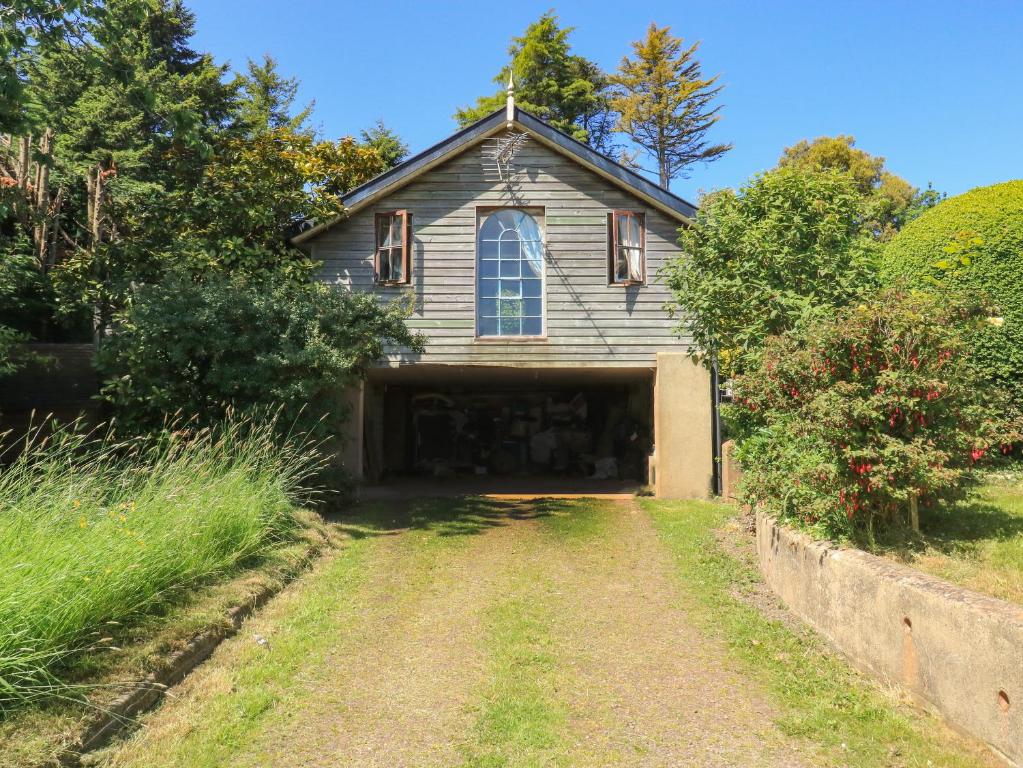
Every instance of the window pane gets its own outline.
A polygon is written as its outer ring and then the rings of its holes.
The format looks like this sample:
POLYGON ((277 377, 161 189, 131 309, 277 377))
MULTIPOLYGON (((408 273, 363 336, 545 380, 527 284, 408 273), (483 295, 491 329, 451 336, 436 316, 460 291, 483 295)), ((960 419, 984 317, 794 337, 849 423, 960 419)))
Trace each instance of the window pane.
POLYGON ((498 277, 498 268, 499 262, 490 260, 480 260, 480 269, 479 273, 481 277, 486 278, 498 277))
POLYGON ((522 301, 515 299, 508 300, 503 298, 500 302, 500 311, 499 313, 501 317, 518 317, 522 315, 522 301))
POLYGON ((540 297, 542 293, 542 281, 538 279, 524 279, 521 281, 522 289, 522 295, 526 297, 540 297))
POLYGON ((510 317, 502 317, 500 320, 500 335, 520 335, 520 321, 518 317, 508 318, 510 317))
POLYGON ((389 249, 381 249, 379 252, 379 271, 378 280, 383 282, 391 280, 391 274, 389 254, 389 249))
POLYGON ((495 297, 498 295, 499 287, 499 281, 496 279, 480 279, 480 297, 495 297))
POLYGON ((502 239, 499 244, 500 246, 500 258, 503 260, 519 260, 521 256, 521 242, 517 239, 502 239))
POLYGON ((404 242, 403 217, 395 215, 391 220, 391 245, 400 245, 404 242))
POLYGON ((498 263, 500 264, 500 273, 501 277, 518 277, 520 272, 520 261, 502 261, 498 263))
POLYGON ((393 248, 390 253, 391 271, 391 280, 404 280, 403 258, 402 249, 398 248, 393 248))
POLYGON ((538 278, 542 277, 542 264, 538 261, 533 261, 529 259, 523 259, 522 263, 522 273, 523 277, 534 277, 538 278))
POLYGON ((618 215, 618 229, 619 245, 631 247, 640 247, 638 218, 634 216, 618 215))
POLYGON ((539 299, 527 299, 522 302, 523 306, 523 315, 538 317, 542 315, 542 301, 539 299))
POLYGON ((522 331, 523 335, 534 336, 542 336, 542 319, 538 317, 534 318, 524 318, 522 321, 522 331))
POLYGON ((628 279, 628 269, 626 249, 622 248, 619 248, 615 262, 615 274, 614 279, 617 281, 624 281, 628 279))
POLYGON ((640 281, 643 279, 642 270, 642 252, 638 249, 630 249, 628 252, 628 263, 629 277, 631 280, 640 281))
POLYGON ((500 280, 500 296, 503 298, 517 298, 521 296, 521 281, 517 280, 500 280))
POLYGON ((497 299, 491 299, 479 299, 478 311, 481 316, 497 316, 497 306, 498 302, 497 299))
POLYGON ((391 216, 383 216, 378 219, 378 245, 382 247, 390 246, 391 216))
POLYGON ((479 244, 479 254, 481 259, 497 259, 499 254, 499 243, 495 240, 481 240, 479 244))
POLYGON ((526 241, 541 242, 543 238, 539 228, 538 222, 530 214, 520 211, 512 211, 513 217, 514 227, 522 240, 526 241))
POLYGON ((497 335, 499 330, 499 320, 495 317, 481 317, 478 324, 479 334, 482 336, 490 336, 497 335))

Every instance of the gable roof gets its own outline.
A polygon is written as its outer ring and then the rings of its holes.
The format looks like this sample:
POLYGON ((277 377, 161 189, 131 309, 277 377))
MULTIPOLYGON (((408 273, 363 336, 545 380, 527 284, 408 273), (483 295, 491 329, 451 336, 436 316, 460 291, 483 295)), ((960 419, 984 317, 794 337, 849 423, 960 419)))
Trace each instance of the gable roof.
MULTIPOLYGON (((340 198, 346 210, 342 215, 323 222, 305 222, 290 241, 298 246, 338 223, 352 213, 395 191, 427 171, 485 139, 508 128, 506 108, 498 110, 352 190, 340 198)), ((690 223, 697 210, 695 206, 631 170, 515 106, 512 126, 527 131, 545 146, 568 157, 679 221, 690 223)))

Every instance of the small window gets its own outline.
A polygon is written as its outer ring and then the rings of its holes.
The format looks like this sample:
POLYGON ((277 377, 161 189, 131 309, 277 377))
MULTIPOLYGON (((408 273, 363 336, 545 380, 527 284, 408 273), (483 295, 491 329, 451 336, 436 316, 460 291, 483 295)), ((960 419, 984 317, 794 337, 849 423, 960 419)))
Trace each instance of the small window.
POLYGON ((410 258, 410 236, 409 225, 410 217, 405 210, 377 213, 375 217, 376 240, 375 267, 376 281, 381 284, 392 285, 410 282, 411 271, 410 258))
POLYGON ((645 283, 645 241, 644 216, 643 212, 615 211, 608 215, 609 259, 609 283, 619 285, 636 285, 645 283))

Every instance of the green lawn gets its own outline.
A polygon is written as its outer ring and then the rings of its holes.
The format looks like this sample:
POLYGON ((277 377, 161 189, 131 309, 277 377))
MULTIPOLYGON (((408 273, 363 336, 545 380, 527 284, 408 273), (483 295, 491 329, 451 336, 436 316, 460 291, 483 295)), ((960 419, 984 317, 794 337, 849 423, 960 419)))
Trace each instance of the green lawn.
POLYGON ((717 503, 645 500, 643 505, 652 516, 663 540, 674 553, 694 614, 705 631, 719 636, 750 677, 766 686, 782 712, 780 723, 785 732, 820 744, 823 764, 838 766, 970 766, 996 762, 980 748, 967 747, 934 719, 899 705, 847 665, 812 633, 770 619, 741 596, 755 594, 761 581, 750 550, 748 559, 725 553, 714 535, 733 516, 734 507, 717 503))
POLYGON ((884 536, 872 544, 864 542, 862 546, 968 588, 987 593, 1006 600, 1023 604, 1023 479, 1018 474, 984 484, 975 497, 963 502, 934 510, 923 510, 921 516, 922 537, 904 534, 884 536))
POLYGON ((830 652, 812 635, 768 618, 743 597, 758 590, 759 576, 738 547, 721 547, 719 530, 730 522, 733 508, 715 503, 644 501, 619 505, 595 500, 512 502, 473 500, 415 502, 406 508, 366 507, 343 523, 350 540, 260 612, 144 721, 145 727, 103 757, 109 766, 415 765, 514 768, 629 765, 652 759, 662 764, 793 765, 912 768, 997 765, 986 752, 962 741, 937 721, 900 705, 830 652))

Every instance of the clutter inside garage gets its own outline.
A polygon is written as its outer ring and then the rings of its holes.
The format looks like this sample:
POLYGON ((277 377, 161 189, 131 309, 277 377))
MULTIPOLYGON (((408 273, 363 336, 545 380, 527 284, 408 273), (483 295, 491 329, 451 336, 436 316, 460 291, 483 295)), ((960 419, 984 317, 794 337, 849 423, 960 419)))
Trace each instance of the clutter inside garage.
POLYGON ((652 389, 649 382, 639 381, 600 386, 500 387, 475 388, 386 386, 380 391, 382 411, 381 466, 369 469, 378 477, 413 475, 440 477, 456 475, 543 475, 645 481, 651 444, 652 389))

